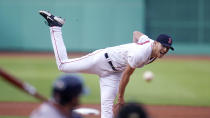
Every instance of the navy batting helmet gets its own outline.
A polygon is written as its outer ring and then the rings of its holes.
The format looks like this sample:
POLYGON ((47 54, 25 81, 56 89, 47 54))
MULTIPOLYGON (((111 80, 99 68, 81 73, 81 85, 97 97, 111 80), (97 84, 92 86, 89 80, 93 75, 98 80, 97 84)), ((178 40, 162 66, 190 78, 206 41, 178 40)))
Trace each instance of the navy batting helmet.
POLYGON ((74 75, 64 75, 60 76, 54 83, 53 86, 52 95, 55 101, 60 104, 63 105, 64 105, 72 100, 72 98, 77 97, 82 93, 84 89, 83 84, 82 78, 78 76, 74 75))

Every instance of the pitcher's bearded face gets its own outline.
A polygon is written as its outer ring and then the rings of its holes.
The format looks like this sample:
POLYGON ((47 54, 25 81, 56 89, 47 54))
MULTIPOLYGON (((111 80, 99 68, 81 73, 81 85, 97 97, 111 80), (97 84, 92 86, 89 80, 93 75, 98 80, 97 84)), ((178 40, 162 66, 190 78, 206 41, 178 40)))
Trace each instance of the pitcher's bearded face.
POLYGON ((155 43, 156 46, 154 54, 155 54, 155 57, 161 58, 169 51, 169 47, 164 46, 160 43, 159 42, 155 42, 156 44, 155 43))

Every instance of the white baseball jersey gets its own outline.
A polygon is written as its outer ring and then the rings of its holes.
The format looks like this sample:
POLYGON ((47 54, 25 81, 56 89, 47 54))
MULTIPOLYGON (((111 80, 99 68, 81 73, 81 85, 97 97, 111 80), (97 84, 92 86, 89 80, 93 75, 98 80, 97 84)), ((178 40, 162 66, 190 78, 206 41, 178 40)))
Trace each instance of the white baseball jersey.
POLYGON ((66 117, 59 113, 55 107, 51 104, 47 103, 43 103, 39 108, 33 111, 30 117, 31 118, 66 118, 66 117))
POLYGON ((141 36, 138 42, 139 43, 131 43, 118 46, 107 48, 107 53, 108 53, 110 58, 113 63, 114 67, 118 70, 123 71, 127 65, 128 64, 133 68, 140 68, 147 64, 150 59, 151 54, 152 50, 152 45, 154 41, 151 39, 149 39, 146 35, 142 35, 144 36, 141 36))
POLYGON ((141 36, 138 42, 139 43, 131 43, 113 47, 109 47, 104 49, 97 50, 89 54, 82 57, 71 59, 68 58, 65 45, 64 44, 62 36, 61 27, 50 27, 51 39, 52 42, 58 68, 60 71, 68 73, 77 73, 79 72, 84 73, 95 74, 99 76, 100 78, 101 105, 101 118, 113 118, 113 113, 112 111, 113 103, 117 94, 122 73, 125 69, 128 64, 133 68, 140 68, 154 60, 154 59, 150 60, 150 58, 152 50, 152 46, 154 41, 149 38, 145 35, 141 36), (105 54, 108 54, 108 60, 105 55, 105 54), (110 61, 112 62, 113 67, 111 66, 110 61), (114 67, 117 71, 116 71, 112 68, 114 67))
POLYGON ((54 108, 56 107, 54 106, 50 103, 46 102, 42 104, 41 105, 41 106, 33 111, 30 117, 31 118, 81 118, 80 115, 74 113, 74 111, 71 115, 70 113, 68 117, 61 114, 58 109, 54 108))

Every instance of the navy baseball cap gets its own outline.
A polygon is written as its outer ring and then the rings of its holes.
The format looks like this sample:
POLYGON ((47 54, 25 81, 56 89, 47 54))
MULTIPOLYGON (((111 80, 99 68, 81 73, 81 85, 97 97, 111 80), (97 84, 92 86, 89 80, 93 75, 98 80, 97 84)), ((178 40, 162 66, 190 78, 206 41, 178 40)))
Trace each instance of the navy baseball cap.
POLYGON ((84 84, 83 79, 81 76, 74 74, 65 74, 63 75, 62 75, 59 77, 57 79, 54 83, 53 85, 53 89, 55 89, 59 91, 64 91, 68 93, 68 92, 73 93, 77 93, 86 94, 88 93, 87 89, 84 84))
POLYGON ((174 48, 172 46, 172 38, 169 36, 165 34, 161 34, 157 37, 156 41, 160 42, 163 46, 168 47, 172 50, 174 50, 174 48))
POLYGON ((61 76, 54 82, 52 92, 52 97, 54 97, 54 95, 58 95, 59 97, 60 98, 56 101, 62 105, 64 105, 70 101, 71 101, 72 98, 83 94, 87 94, 88 92, 86 88, 83 83, 83 78, 77 75, 69 74, 65 74, 61 76))

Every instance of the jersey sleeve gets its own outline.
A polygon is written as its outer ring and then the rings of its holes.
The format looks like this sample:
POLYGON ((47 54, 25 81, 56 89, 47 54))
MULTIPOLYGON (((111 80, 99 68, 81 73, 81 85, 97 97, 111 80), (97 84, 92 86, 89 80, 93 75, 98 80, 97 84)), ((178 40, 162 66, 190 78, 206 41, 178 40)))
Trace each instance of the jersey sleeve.
POLYGON ((144 59, 142 54, 138 54, 134 52, 133 52, 129 54, 128 57, 128 64, 133 68, 137 68, 143 66, 144 62, 144 59))
POLYGON ((145 63, 146 65, 146 62, 151 54, 151 45, 150 41, 151 42, 149 38, 147 38, 149 39, 144 41, 146 42, 143 42, 136 44, 136 48, 135 48, 131 51, 128 53, 128 64, 133 68, 140 68, 144 66, 145 63))
POLYGON ((140 37, 139 38, 137 43, 142 43, 146 41, 150 40, 148 36, 144 35, 143 35, 140 37))

